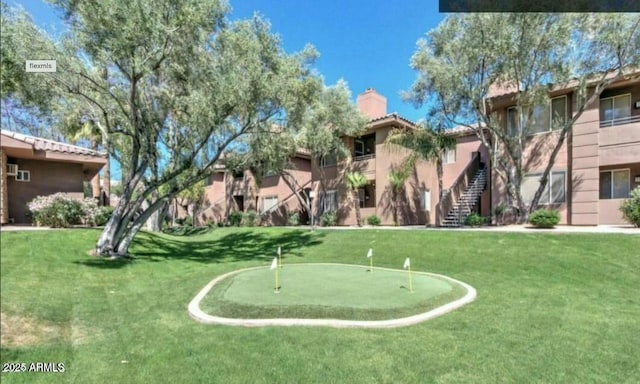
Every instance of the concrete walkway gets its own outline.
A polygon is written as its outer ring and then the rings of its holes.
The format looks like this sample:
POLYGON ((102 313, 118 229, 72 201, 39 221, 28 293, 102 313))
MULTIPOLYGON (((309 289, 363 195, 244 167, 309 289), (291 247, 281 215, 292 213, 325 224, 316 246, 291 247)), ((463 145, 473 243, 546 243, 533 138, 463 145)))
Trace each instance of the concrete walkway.
POLYGON ((61 228, 41 227, 29 225, 25 224, 26 225, 4 225, 0 227, 0 232, 11 231, 28 231, 49 230, 57 230, 61 229, 61 228))
MULTIPOLYGON (((420 226, 370 226, 366 225, 362 227, 350 226, 322 227, 316 227, 316 229, 355 230, 369 229, 402 230, 452 231, 504 232, 525 233, 611 233, 640 235, 640 229, 629 225, 611 225, 589 226, 574 226, 560 225, 550 229, 540 229, 527 225, 486 226, 474 228, 470 227, 456 228, 440 228, 420 226)), ((53 230, 59 230, 63 228, 38 227, 24 224, 26 225, 4 225, 0 227, 0 232, 9 231, 53 230)), ((308 228, 308 226, 296 226, 294 227, 284 227, 292 229, 308 228)), ((81 229, 86 227, 79 226, 81 229)))
MULTIPOLYGON (((351 226, 323 227, 315 227, 319 229, 353 230, 372 229, 399 230, 449 231, 503 232, 524 233, 606 233, 627 234, 640 235, 640 229, 629 225, 612 225, 590 226, 575 226, 559 225, 554 228, 548 229, 542 229, 527 225, 481 226, 483 227, 442 228, 419 226, 370 226, 366 225, 362 227, 351 226)), ((301 228, 299 227, 288 227, 291 228, 301 228)))

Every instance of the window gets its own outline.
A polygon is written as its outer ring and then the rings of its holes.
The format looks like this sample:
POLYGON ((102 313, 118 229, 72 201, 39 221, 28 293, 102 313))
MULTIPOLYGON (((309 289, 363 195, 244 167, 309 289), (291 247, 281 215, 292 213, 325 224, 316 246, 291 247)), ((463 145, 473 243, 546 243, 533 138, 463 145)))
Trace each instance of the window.
POLYGON ((456 149, 455 147, 445 151, 442 155, 442 163, 445 164, 455 163, 456 161, 456 149))
POLYGON ((244 171, 242 170, 235 170, 232 172, 233 178, 240 179, 244 178, 244 171))
POLYGON ((14 176, 17 174, 18 170, 18 165, 16 164, 7 163, 7 175, 10 176, 14 176))
MULTIPOLYGON (((543 106, 537 106, 532 109, 528 106, 522 106, 522 115, 520 121, 522 127, 522 131, 525 135, 529 135, 538 133, 542 133, 562 128, 566 122, 567 114, 567 96, 563 96, 551 99, 549 105, 543 106)), ((507 111, 507 131, 510 136, 518 136, 518 130, 517 107, 510 107, 507 111)))
POLYGON ((620 199, 629 197, 630 189, 630 169, 624 170, 612 170, 600 172, 600 178, 599 199, 620 199))
POLYGON ((322 211, 325 212, 333 212, 337 211, 338 202, 337 197, 337 191, 335 190, 329 190, 331 191, 327 191, 326 196, 321 196, 321 203, 322 211))
POLYGON ((354 142, 354 153, 355 157, 361 156, 365 155, 365 146, 364 141, 356 139, 354 142))
POLYGON ((615 120, 629 117, 631 113, 631 94, 626 94, 607 98, 600 99, 600 121, 608 123, 612 126, 615 120))
MULTIPOLYGON (((563 171, 550 171, 548 182, 539 200, 539 204, 543 205, 564 203, 566 194, 566 173, 563 171)), ((522 182, 521 189, 522 196, 524 201, 530 204, 540 184, 540 179, 543 174, 533 174, 525 176, 522 182)))
POLYGON ((271 212, 277 209, 278 205, 278 200, 277 196, 266 196, 262 198, 262 202, 261 213, 271 212))
POLYGON ((551 130, 555 130, 562 129, 566 123, 567 117, 567 96, 562 96, 551 100, 551 109, 550 122, 551 130))
POLYGON ((326 167, 335 166, 337 163, 337 158, 334 154, 330 154, 320 158, 320 166, 322 167, 326 167))
POLYGON ((26 182, 30 182, 30 171, 22 170, 18 170, 15 176, 15 180, 18 181, 26 182))

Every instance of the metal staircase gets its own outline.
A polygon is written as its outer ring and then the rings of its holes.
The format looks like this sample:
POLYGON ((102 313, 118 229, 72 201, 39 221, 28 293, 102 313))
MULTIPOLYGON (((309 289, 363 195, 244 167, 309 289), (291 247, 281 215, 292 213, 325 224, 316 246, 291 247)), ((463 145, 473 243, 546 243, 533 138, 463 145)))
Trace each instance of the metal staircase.
POLYGON ((459 227, 463 225, 466 217, 470 215, 478 202, 482 194, 486 187, 487 181, 487 172, 486 167, 482 167, 477 170, 468 186, 453 205, 451 209, 447 213, 441 224, 442 227, 459 227))

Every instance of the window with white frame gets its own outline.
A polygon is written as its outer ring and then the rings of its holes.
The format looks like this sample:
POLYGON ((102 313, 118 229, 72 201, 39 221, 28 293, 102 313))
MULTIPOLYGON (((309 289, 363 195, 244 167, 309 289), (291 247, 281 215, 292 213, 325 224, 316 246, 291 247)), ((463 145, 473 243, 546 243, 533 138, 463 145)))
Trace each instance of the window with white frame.
POLYGON ((330 190, 326 192, 326 195, 321 195, 322 208, 323 212, 333 212, 337 211, 338 203, 337 195, 337 191, 335 190, 330 190))
POLYGON ((556 98, 551 99, 548 105, 534 107, 532 111, 529 106, 521 106, 522 113, 519 120, 518 118, 517 107, 511 107, 507 109, 507 131, 510 136, 517 136, 518 132, 518 121, 522 128, 522 132, 526 135, 546 132, 561 129, 566 122, 567 114, 567 96, 561 96, 556 98))
POLYGON ((16 172, 15 179, 16 181, 29 182, 30 182, 30 171, 24 170, 19 170, 16 172))
POLYGON ((444 164, 448 164, 455 163, 456 161, 456 148, 454 147, 452 148, 447 150, 443 152, 442 157, 442 163, 444 164))
POLYGON ((262 197, 262 202, 261 213, 264 213, 271 212, 277 209, 278 205, 278 197, 276 196, 264 196, 266 197, 262 197))
POLYGON ((631 114, 631 94, 625 94, 606 98, 600 100, 600 122, 609 122, 613 123, 615 120, 629 117, 631 114))
POLYGON ((628 198, 630 193, 630 169, 623 169, 621 170, 609 170, 600 172, 599 195, 599 199, 619 199, 628 198))
MULTIPOLYGON (((549 175, 548 181, 539 200, 539 205, 544 205, 564 203, 566 198, 566 171, 552 171, 549 175)), ((521 186, 521 192, 523 200, 529 204, 531 203, 536 192, 539 187, 542 174, 531 174, 524 177, 521 186)))

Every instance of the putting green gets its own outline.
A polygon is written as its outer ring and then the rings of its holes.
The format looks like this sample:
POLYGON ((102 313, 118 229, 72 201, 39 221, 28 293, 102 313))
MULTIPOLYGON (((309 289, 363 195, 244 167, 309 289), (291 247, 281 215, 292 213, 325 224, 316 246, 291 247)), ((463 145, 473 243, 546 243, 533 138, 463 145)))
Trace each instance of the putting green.
POLYGON ((211 315, 233 318, 323 318, 369 320, 390 319, 422 313, 460 298, 467 293, 466 289, 454 281, 447 278, 420 272, 412 272, 412 292, 409 288, 409 278, 407 270, 377 269, 370 273, 367 266, 332 264, 286 264, 278 273, 280 292, 274 293, 275 279, 275 271, 267 267, 250 269, 231 274, 216 283, 202 299, 201 305, 204 312, 211 315))
POLYGON ((365 267, 358 267, 339 265, 287 265, 279 271, 279 281, 280 289, 278 294, 274 293, 275 272, 267 268, 247 271, 231 277, 231 281, 221 299, 245 305, 313 305, 358 308, 395 308, 417 304, 425 300, 451 291, 453 287, 449 282, 426 275, 412 273, 412 284, 413 292, 409 291, 408 273, 404 271, 374 269, 372 273, 365 267))

